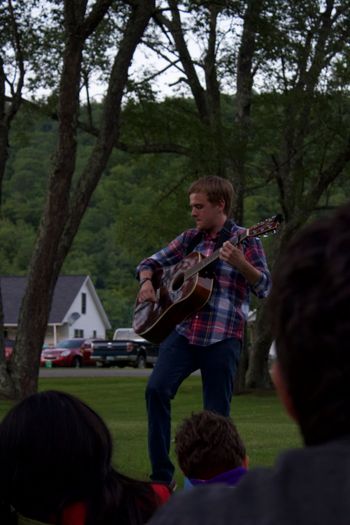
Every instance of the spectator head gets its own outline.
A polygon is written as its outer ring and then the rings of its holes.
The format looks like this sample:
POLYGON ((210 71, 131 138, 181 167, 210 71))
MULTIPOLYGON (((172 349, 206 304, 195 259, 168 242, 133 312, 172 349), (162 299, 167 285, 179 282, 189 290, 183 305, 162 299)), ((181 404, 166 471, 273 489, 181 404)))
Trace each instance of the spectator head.
POLYGON ((225 203, 224 210, 225 215, 229 216, 230 214, 234 197, 234 190, 230 180, 215 176, 206 176, 195 181, 189 186, 188 193, 189 196, 194 193, 203 193, 207 195, 208 201, 212 204, 219 204, 223 201, 225 203))
MULTIPOLYGON (((112 450, 112 441, 109 431, 100 416, 82 401, 72 395, 55 391, 48 391, 31 395, 20 402, 9 411, 0 424, 0 498, 4 510, 7 504, 26 517, 46 522, 54 517, 61 524, 60 516, 70 505, 82 502, 86 503, 87 523, 101 523, 108 524, 117 522, 117 515, 123 523, 127 516, 138 514, 132 504, 134 493, 136 501, 142 501, 148 518, 154 510, 154 505, 144 484, 125 477, 113 469, 111 464, 112 450)), ((136 519, 131 523, 141 523, 136 519)))
POLYGON ((274 272, 273 287, 269 300, 273 335, 276 345, 277 359, 273 375, 276 385, 287 408, 299 424, 305 443, 309 445, 322 443, 350 433, 350 317, 350 205, 338 210, 333 216, 319 220, 306 227, 294 237, 281 257, 279 263, 274 272))
POLYGON ((222 473, 240 466, 247 466, 247 460, 245 447, 233 422, 230 418, 208 411, 201 411, 184 420, 177 430, 175 438, 175 449, 179 465, 185 477, 206 480, 210 479, 222 473))

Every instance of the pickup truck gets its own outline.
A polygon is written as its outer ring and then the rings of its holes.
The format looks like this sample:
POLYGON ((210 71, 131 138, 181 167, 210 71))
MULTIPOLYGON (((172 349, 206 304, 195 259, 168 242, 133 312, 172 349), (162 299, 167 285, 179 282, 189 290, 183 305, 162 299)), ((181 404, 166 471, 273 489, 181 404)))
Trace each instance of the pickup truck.
POLYGON ((154 366, 158 356, 158 345, 151 343, 135 333, 132 329, 124 329, 117 329, 114 334, 112 341, 102 341, 94 342, 91 358, 99 366, 103 366, 107 367, 116 365, 121 367, 128 366, 133 366, 136 368, 142 368, 154 366))

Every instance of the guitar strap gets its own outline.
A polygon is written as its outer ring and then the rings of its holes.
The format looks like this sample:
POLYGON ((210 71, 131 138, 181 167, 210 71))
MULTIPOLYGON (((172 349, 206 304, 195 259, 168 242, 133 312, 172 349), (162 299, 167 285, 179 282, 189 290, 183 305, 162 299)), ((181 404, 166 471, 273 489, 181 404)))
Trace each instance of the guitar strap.
MULTIPOLYGON (((215 246, 213 251, 215 251, 221 247, 225 241, 231 238, 232 234, 231 229, 234 223, 233 219, 227 219, 223 227, 220 231, 219 235, 216 241, 215 246)), ((186 249, 186 255, 194 251, 194 249, 202 240, 204 236, 204 231, 199 231, 191 240, 189 244, 186 249)), ((207 277, 213 277, 214 273, 215 266, 217 261, 215 261, 208 266, 207 266, 203 274, 207 277)))
POLYGON ((216 242, 216 244, 214 250, 215 251, 220 248, 225 241, 232 237, 232 232, 231 230, 234 223, 235 222, 231 219, 227 219, 222 229, 216 242))
POLYGON ((199 231, 191 240, 185 251, 186 255, 187 255, 195 250, 194 249, 201 241, 203 239, 204 233, 203 231, 199 231))

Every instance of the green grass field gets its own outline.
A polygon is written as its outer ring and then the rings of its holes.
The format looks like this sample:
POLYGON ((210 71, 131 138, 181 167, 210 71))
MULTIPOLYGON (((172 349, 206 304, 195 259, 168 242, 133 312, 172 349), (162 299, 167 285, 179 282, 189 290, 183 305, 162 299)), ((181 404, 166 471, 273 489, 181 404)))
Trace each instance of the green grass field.
MULTIPOLYGON (((147 451, 147 430, 144 394, 147 378, 108 377, 104 378, 42 378, 39 384, 40 390, 54 389, 62 390, 76 395, 93 407, 104 419, 112 433, 114 441, 114 464, 121 471, 131 476, 146 479, 149 473, 149 467, 147 451)), ((247 447, 251 467, 261 465, 272 465, 278 454, 286 448, 301 446, 301 441, 297 428, 289 419, 284 412, 275 394, 271 393, 251 393, 237 396, 233 398, 231 414, 247 447)), ((201 410, 201 378, 193 376, 183 383, 173 403, 172 421, 174 430, 181 420, 192 412, 201 410)), ((10 403, 1 401, 0 406, 1 419, 10 406, 10 403)), ((183 485, 181 473, 177 471, 176 476, 179 486, 183 485)))

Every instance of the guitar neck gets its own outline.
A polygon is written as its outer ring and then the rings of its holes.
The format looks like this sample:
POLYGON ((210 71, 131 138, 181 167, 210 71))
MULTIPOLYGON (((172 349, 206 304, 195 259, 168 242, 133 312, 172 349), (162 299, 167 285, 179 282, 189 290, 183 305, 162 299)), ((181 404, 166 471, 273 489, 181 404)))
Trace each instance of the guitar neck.
MULTIPOLYGON (((207 267, 213 262, 219 258, 220 252, 220 248, 216 249, 211 255, 205 258, 197 264, 185 272, 185 278, 190 278, 196 274, 203 270, 207 267)), ((235 246, 236 246, 249 236, 249 229, 247 229, 245 233, 238 234, 236 241, 230 240, 228 241, 235 246)))

